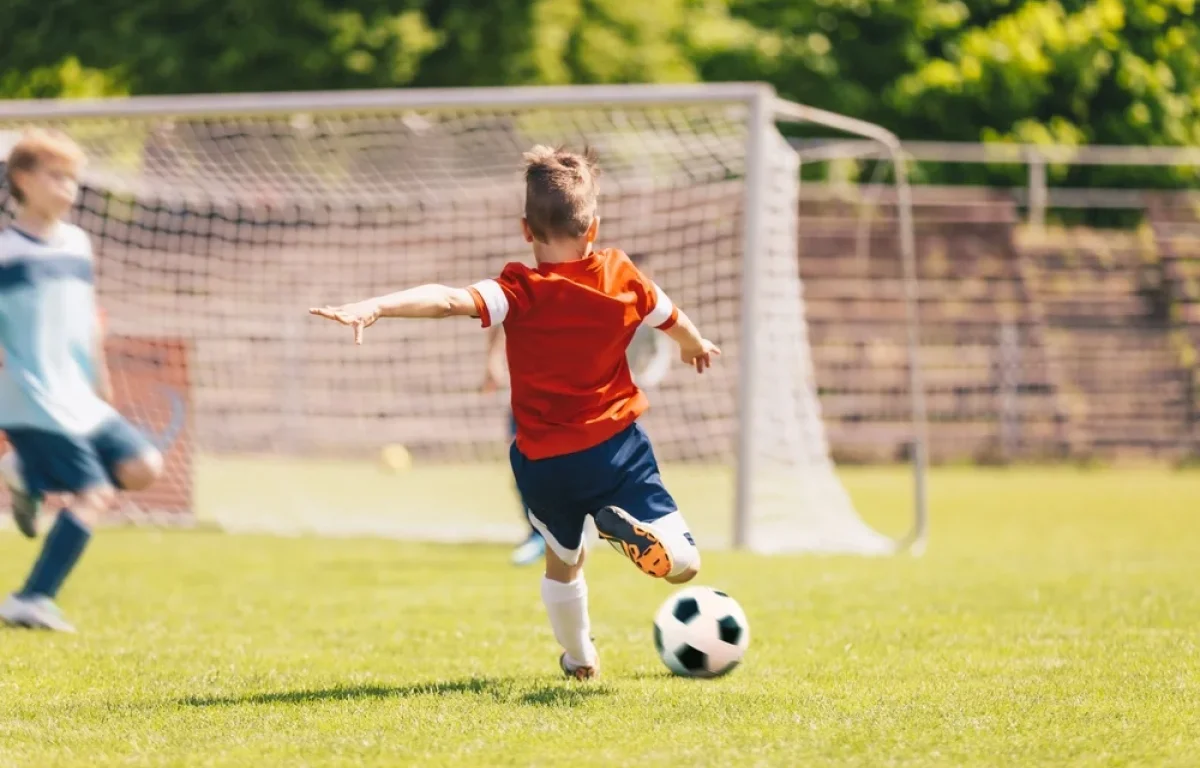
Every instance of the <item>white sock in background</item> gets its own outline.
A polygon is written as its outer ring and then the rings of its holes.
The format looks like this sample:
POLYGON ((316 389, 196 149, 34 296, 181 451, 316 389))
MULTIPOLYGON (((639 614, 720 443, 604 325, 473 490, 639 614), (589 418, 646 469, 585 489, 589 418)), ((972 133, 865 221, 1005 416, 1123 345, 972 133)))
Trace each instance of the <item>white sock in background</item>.
POLYGON ((541 588, 542 597, 556 638, 566 652, 568 664, 573 667, 593 665, 598 657, 590 636, 590 624, 587 601, 588 591, 583 575, 571 582, 563 583, 543 577, 541 588))
POLYGON ((0 478, 10 488, 23 493, 25 492, 25 488, 22 476, 20 470, 19 458, 14 450, 10 450, 0 458, 0 478))

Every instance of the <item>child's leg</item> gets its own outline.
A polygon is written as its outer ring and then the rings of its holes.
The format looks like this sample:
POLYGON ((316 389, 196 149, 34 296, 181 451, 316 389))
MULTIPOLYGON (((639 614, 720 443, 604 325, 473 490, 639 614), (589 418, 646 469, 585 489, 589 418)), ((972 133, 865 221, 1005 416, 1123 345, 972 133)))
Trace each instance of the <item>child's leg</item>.
POLYGON ((117 419, 104 425, 90 440, 112 484, 123 490, 130 491, 142 490, 153 484, 162 475, 164 462, 162 455, 136 428, 123 419, 117 419))
POLYGON ((583 574, 584 553, 581 549, 575 563, 567 563, 555 553, 553 547, 546 550, 546 572, 541 585, 541 593, 555 637, 565 652, 562 662, 564 672, 580 678, 591 677, 596 673, 598 654, 591 638, 590 618, 588 612, 588 590, 583 574))
POLYGON ((76 437, 31 431, 16 435, 14 446, 22 455, 29 454, 29 460, 39 471, 25 473, 35 482, 31 492, 56 491, 72 494, 73 500, 69 508, 62 510, 46 538, 42 550, 12 608, 19 623, 61 629, 72 629, 50 604, 79 560, 91 537, 91 529, 116 499, 114 484, 133 489, 145 487, 161 473, 162 460, 158 451, 127 422, 117 420, 104 425, 89 437, 76 437))
POLYGON ((598 667, 598 655, 591 639, 587 600, 587 587, 582 571, 585 552, 583 533, 586 507, 580 504, 574 494, 574 483, 562 458, 529 461, 513 444, 509 453, 517 486, 530 506, 528 520, 544 541, 546 569, 541 586, 541 593, 554 634, 564 651, 559 663, 564 672, 578 679, 595 677, 598 667))
POLYGON ((30 599, 43 598, 54 599, 68 576, 78 562, 91 537, 91 529, 115 499, 115 492, 106 483, 76 494, 70 508, 61 510, 54 524, 45 539, 42 550, 19 594, 23 598, 30 599))
POLYGON ((645 574, 676 584, 688 582, 699 573, 701 558, 681 512, 674 511, 660 518, 644 521, 621 507, 609 506, 597 512, 594 519, 600 536, 628 558, 645 574))
POLYGON ((21 590, 0 607, 0 618, 11 624, 73 632, 73 628, 61 615, 52 601, 77 563, 91 538, 91 528, 112 501, 114 494, 98 455, 87 438, 65 434, 30 430, 16 430, 9 433, 10 440, 25 464, 23 475, 30 494, 38 496, 48 492, 69 494, 72 498, 69 508, 62 510, 44 540, 42 549, 21 590))
POLYGON ((683 583, 695 577, 699 572, 700 558, 692 536, 676 502, 664 486, 650 441, 639 425, 635 426, 612 442, 609 470, 620 480, 614 491, 607 492, 600 503, 602 507, 593 516, 598 533, 646 574, 675 583, 683 583))
POLYGON ((672 552, 672 569, 664 579, 670 583, 681 584, 690 581, 698 575, 701 563, 701 558, 682 512, 676 511, 664 517, 646 524, 653 530, 672 552))

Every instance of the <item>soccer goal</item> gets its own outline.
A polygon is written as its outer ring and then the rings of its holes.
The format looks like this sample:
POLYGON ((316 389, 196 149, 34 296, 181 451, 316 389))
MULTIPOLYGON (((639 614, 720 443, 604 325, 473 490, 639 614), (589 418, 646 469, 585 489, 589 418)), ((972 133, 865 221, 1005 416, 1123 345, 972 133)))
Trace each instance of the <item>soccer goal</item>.
POLYGON ((0 102, 0 143, 33 123, 71 132, 91 156, 77 217, 96 242, 99 290, 112 333, 110 356, 122 409, 168 451, 168 478, 156 491, 132 499, 127 514, 210 521, 230 530, 407 537, 434 540, 512 539, 522 530, 505 463, 507 393, 482 391, 486 336, 470 322, 382 322, 359 348, 334 326, 309 320, 307 306, 356 299, 424 281, 463 285, 497 273, 505 262, 529 258, 517 224, 521 208, 520 153, 535 143, 587 144, 599 150, 602 166, 601 242, 629 251, 726 352, 719 365, 703 376, 657 361, 645 377, 653 406, 645 419, 673 489, 706 546, 730 544, 759 550, 883 554, 921 545, 925 536, 924 425, 917 352, 916 286, 910 209, 904 204, 894 258, 902 260, 907 288, 915 490, 910 532, 892 539, 864 524, 834 469, 813 368, 799 265, 797 219, 799 160, 777 129, 780 122, 806 121, 877 141, 896 163, 899 200, 907 196, 896 138, 876 126, 783 101, 762 84, 425 90, 162 97, 91 101, 0 102))

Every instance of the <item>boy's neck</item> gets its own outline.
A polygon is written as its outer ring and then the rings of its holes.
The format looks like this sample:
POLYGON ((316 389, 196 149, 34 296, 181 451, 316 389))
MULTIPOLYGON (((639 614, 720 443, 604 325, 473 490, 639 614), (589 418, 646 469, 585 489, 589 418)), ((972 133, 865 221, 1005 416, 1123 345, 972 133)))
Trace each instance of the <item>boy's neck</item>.
POLYGON ((582 247, 574 242, 565 242, 542 243, 534 241, 533 250, 536 262, 540 264, 557 264, 581 260, 590 256, 593 250, 593 243, 587 241, 582 247))
POLYGON ((23 207, 19 211, 13 222, 15 227, 39 239, 49 240, 59 223, 59 218, 48 216, 23 207))

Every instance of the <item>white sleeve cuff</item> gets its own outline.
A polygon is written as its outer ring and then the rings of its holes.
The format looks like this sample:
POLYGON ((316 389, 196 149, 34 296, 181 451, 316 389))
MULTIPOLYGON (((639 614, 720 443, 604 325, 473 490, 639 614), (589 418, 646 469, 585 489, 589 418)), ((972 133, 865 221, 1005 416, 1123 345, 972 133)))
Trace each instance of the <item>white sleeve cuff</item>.
POLYGON ((493 326, 502 324, 507 316, 509 309, 509 302, 503 290, 497 281, 489 279, 476 283, 471 286, 481 297, 487 310, 486 325, 493 326))
POLYGON ((645 316, 643 323, 655 328, 659 327, 665 323, 671 318, 674 307, 671 300, 659 286, 655 284, 656 299, 654 307, 649 314, 645 316))

